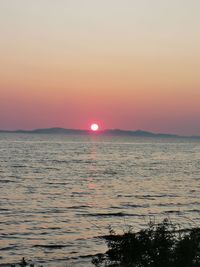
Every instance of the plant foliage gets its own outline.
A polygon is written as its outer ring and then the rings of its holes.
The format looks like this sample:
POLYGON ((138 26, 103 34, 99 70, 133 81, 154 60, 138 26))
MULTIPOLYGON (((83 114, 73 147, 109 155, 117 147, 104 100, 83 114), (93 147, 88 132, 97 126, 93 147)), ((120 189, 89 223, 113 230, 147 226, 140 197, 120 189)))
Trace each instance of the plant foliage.
POLYGON ((179 229, 177 225, 172 224, 168 219, 164 219, 162 223, 157 224, 150 222, 147 228, 136 233, 130 230, 121 235, 114 234, 114 230, 110 231, 110 235, 102 237, 107 241, 108 251, 104 254, 99 254, 93 258, 92 263, 97 267, 102 266, 115 267, 119 266, 120 267, 200 267, 200 228, 188 229, 184 231, 179 229))

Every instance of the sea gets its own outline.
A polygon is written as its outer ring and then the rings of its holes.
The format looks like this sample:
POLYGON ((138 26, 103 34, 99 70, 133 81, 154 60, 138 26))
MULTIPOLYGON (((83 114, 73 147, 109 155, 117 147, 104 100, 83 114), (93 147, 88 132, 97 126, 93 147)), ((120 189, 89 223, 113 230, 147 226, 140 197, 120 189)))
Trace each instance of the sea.
POLYGON ((105 252, 107 248, 105 242, 101 237, 108 234, 110 227, 117 233, 122 233, 131 227, 135 231, 145 228, 151 219, 160 223, 165 217, 184 228, 200 226, 200 139, 178 138, 150 138, 121 136, 103 136, 96 134, 86 135, 28 134, 0 133, 0 266, 10 266, 21 261, 22 257, 35 263, 35 266, 94 266, 91 262, 93 255, 105 252))

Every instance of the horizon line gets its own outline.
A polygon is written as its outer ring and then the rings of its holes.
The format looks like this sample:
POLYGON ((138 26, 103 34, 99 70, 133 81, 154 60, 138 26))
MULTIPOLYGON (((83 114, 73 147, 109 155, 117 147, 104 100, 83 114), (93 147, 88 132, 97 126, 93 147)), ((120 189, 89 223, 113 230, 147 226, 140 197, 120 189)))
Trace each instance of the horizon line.
POLYGON ((94 133, 89 129, 72 128, 56 127, 47 127, 45 128, 41 128, 25 129, 15 129, 11 130, 5 129, 0 129, 0 132, 14 133, 19 132, 27 132, 29 133, 38 131, 43 130, 65 130, 74 131, 87 132, 93 134, 103 133, 109 131, 117 131, 126 133, 136 133, 151 134, 156 136, 159 135, 165 135, 177 137, 191 137, 196 138, 194 137, 200 138, 200 135, 182 135, 174 133, 172 133, 166 132, 168 133, 162 132, 154 132, 146 130, 137 129, 137 130, 124 129, 118 128, 113 128, 101 129, 94 133))

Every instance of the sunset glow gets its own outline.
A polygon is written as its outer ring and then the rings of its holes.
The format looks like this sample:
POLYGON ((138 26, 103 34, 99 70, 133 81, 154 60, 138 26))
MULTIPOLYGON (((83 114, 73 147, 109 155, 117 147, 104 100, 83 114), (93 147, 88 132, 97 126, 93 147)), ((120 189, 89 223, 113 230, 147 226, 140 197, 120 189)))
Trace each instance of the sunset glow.
POLYGON ((0 266, 48 266, 142 266, 169 264, 177 265, 196 262, 199 251, 197 240, 193 238, 193 226, 200 225, 200 218, 197 213, 200 209, 199 193, 200 183, 200 18, 200 0, 35 0, 0 0, 0 184, 1 188, 0 233, 0 266), (152 221, 154 215, 157 223, 143 230, 146 219, 152 221), (129 225, 134 225, 132 238, 126 243, 129 225), (188 228, 183 239, 179 240, 179 224, 181 229, 188 228), (166 246, 167 253, 163 253, 163 245, 167 244, 169 237, 175 241, 166 246), (175 222, 173 227, 169 216, 172 210, 175 222), (116 232, 115 238, 109 229, 111 224, 116 232), (181 256, 180 249, 184 252, 194 252, 181 256), (159 243, 155 244, 154 239, 158 236, 159 243), (104 240, 109 247, 105 250, 104 240), (154 247, 158 257, 154 257, 154 247), (163 240, 165 231, 167 240, 163 240), (191 237, 188 243, 185 238, 191 237))
POLYGON ((94 122, 91 126, 91 130, 94 131, 94 132, 99 130, 99 125, 95 123, 94 122))
POLYGON ((0 54, 1 61, 0 68, 0 129, 29 129, 51 127, 57 127, 81 129, 87 129, 90 118, 101 118, 104 122, 105 128, 132 130, 142 129, 150 131, 192 135, 200 135, 200 107, 199 103, 200 95, 200 33, 199 29, 200 21, 200 0, 188 1, 172 0, 166 1, 154 0, 128 1, 105 0, 99 1, 88 0, 66 1, 29 1, 25 0, 13 1, 1 0, 0 5, 0 29, 1 33, 0 54))

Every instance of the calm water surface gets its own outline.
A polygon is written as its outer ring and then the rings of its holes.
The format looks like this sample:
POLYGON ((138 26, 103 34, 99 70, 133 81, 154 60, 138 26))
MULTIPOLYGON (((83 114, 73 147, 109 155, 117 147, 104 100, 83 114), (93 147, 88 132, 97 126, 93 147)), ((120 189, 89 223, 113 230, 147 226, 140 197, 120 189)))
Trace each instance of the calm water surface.
POLYGON ((177 139, 169 140, 115 137, 48 135, 0 134, 0 265, 17 262, 24 256, 47 266, 90 266, 91 255, 105 251, 106 247, 103 240, 96 238, 107 233, 109 224, 117 231, 121 231, 130 225, 136 230, 146 226, 150 217, 155 217, 157 221, 169 216, 175 222, 181 223, 183 227, 200 225, 200 141, 177 139))

